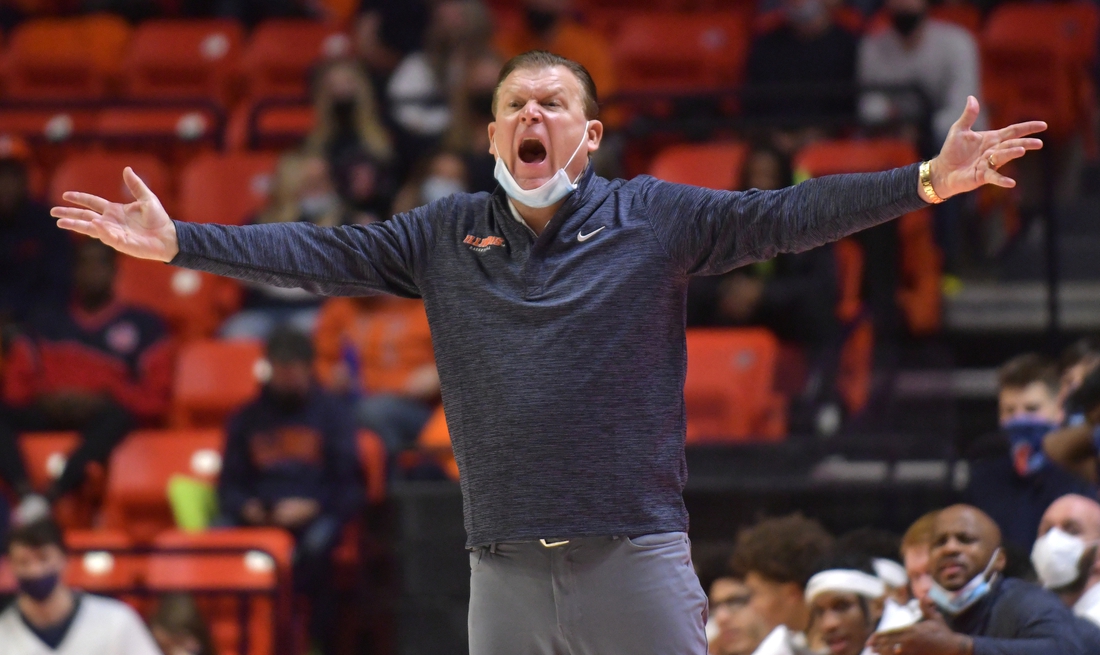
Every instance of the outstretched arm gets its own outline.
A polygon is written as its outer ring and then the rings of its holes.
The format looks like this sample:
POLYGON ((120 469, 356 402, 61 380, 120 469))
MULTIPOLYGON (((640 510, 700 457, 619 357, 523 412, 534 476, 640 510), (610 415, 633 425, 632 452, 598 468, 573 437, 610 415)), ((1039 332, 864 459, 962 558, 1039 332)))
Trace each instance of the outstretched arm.
MULTIPOLYGON (((770 259, 780 252, 799 252, 827 243, 918 209, 935 199, 925 194, 917 164, 885 172, 823 177, 777 191, 725 192, 655 181, 645 187, 640 199, 667 254, 689 274, 717 275, 750 262, 770 259)), ((971 129, 979 113, 978 101, 971 96, 962 115, 954 125, 939 155, 930 162, 930 182, 935 195, 944 199, 989 184, 1005 187, 1014 187, 1016 182, 997 171, 1007 163, 1043 146, 1041 140, 1025 137, 1046 129, 1046 124, 1039 121, 1017 124, 1000 130, 977 132, 971 129)))
POLYGON ((418 274, 424 261, 430 228, 425 207, 378 224, 324 229, 304 223, 239 226, 185 223, 172 221, 155 195, 128 166, 122 176, 136 201, 126 204, 114 203, 87 193, 65 192, 63 199, 80 207, 54 207, 51 212, 60 227, 96 238, 125 254, 252 281, 287 287, 299 287, 326 295, 356 295, 378 291, 407 296, 418 296, 418 274))

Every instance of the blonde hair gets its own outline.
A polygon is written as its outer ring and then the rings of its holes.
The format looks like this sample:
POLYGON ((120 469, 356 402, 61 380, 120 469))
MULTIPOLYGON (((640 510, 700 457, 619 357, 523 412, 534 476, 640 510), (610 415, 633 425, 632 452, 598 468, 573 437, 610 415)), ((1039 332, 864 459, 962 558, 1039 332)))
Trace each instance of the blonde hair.
POLYGON ((374 89, 370 81, 360 68, 351 60, 344 59, 334 61, 326 65, 320 72, 317 78, 317 89, 314 102, 315 121, 313 129, 306 139, 305 151, 311 154, 322 154, 336 132, 332 116, 333 97, 325 83, 326 78, 333 70, 344 69, 351 71, 355 80, 353 100, 355 108, 354 115, 354 126, 360 142, 367 152, 378 161, 385 162, 390 160, 393 154, 390 136, 383 124, 375 99, 374 89))
MULTIPOLYGON (((323 159, 319 155, 294 152, 284 154, 280 158, 273 177, 271 190, 264 208, 258 215, 254 223, 261 224, 295 222, 300 218, 299 197, 304 179, 304 173, 307 162, 313 159, 323 159)), ((339 225, 340 212, 337 208, 313 223, 326 227, 339 225)))
POLYGON ((900 548, 900 553, 903 557, 906 550, 916 547, 930 546, 933 540, 935 525, 939 510, 929 512, 919 518, 908 528, 903 537, 900 548))

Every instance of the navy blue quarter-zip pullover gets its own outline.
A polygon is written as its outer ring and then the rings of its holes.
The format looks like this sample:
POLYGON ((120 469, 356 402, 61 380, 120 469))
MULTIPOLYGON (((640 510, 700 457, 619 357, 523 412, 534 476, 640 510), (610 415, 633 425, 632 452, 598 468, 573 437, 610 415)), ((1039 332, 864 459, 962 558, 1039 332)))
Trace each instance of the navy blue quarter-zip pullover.
POLYGON ((643 176, 630 181, 602 179, 589 170, 539 236, 513 216, 503 192, 455 195, 378 224, 324 229, 301 223, 236 227, 176 222, 179 252, 172 264, 245 279, 341 296, 383 292, 424 299, 441 379, 444 405, 460 474, 469 547, 493 542, 605 535, 634 535, 687 530, 688 517, 681 497, 687 474, 684 456, 685 300, 689 276, 717 274, 785 252, 801 252, 922 207, 916 165, 882 173, 825 177, 777 191, 724 192, 673 184, 643 176))

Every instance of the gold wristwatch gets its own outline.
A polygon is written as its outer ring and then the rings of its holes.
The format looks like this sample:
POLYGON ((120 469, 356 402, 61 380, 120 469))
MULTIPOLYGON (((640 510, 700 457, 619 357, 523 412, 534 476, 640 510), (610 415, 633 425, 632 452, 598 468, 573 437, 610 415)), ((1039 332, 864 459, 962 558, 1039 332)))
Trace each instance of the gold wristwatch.
POLYGON ((923 161, 919 168, 919 173, 921 189, 926 200, 933 204, 938 204, 944 202, 944 199, 939 196, 934 189, 931 180, 931 176, 930 161, 923 161))

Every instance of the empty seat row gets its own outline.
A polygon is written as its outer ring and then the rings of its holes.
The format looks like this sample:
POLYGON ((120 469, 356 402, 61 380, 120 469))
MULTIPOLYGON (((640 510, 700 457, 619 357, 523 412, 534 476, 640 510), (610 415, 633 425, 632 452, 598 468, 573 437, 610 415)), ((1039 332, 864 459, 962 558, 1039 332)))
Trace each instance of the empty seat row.
POLYGON ((319 60, 350 54, 350 39, 341 29, 326 24, 307 20, 280 19, 263 22, 247 39, 240 24, 231 20, 152 20, 132 28, 120 17, 102 14, 78 18, 52 18, 27 21, 14 28, 0 63, 0 77, 6 97, 21 99, 92 99, 117 94, 132 98, 158 99, 203 97, 228 104, 241 94, 254 97, 301 96, 306 92, 308 71, 319 60))

